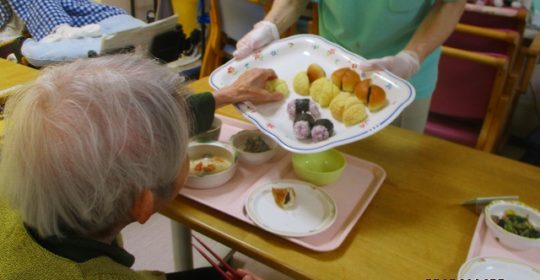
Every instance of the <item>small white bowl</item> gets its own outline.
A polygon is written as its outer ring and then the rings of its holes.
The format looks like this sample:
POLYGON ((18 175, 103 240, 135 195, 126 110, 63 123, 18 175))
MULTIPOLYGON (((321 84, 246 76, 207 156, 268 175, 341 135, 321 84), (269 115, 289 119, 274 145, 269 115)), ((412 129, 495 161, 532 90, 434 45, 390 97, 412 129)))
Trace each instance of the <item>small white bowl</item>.
POLYGON ((518 235, 510 232, 495 223, 492 217, 493 216, 503 217, 505 211, 510 209, 514 211, 516 215, 527 217, 529 221, 536 229, 540 229, 540 212, 537 210, 519 201, 510 201, 499 200, 491 202, 484 210, 485 222, 489 229, 500 243, 507 247, 518 250, 523 250, 540 247, 540 238, 531 238, 518 235))
POLYGON ((231 136, 230 141, 239 154, 239 159, 241 162, 253 165, 257 165, 262 164, 272 159, 278 150, 277 143, 272 139, 258 130, 243 130, 231 136), (270 150, 263 152, 256 153, 250 152, 245 151, 245 145, 247 140, 252 137, 256 137, 260 136, 263 141, 269 146, 270 150))
POLYGON ((188 187, 200 189, 208 189, 217 187, 223 185, 232 178, 236 170, 237 164, 237 154, 233 147, 225 143, 214 141, 216 142, 199 143, 195 142, 191 142, 188 147, 188 154, 190 159, 193 160, 201 158, 208 154, 222 157, 231 162, 230 167, 220 172, 206 175, 194 175, 190 173, 188 176, 186 184, 188 187))

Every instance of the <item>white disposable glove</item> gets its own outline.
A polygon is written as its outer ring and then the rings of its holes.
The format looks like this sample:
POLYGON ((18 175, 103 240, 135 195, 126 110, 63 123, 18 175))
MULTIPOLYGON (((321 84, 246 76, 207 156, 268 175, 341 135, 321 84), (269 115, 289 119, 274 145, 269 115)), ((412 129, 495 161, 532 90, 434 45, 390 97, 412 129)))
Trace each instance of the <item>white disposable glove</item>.
POLYGON ((419 61, 418 56, 415 52, 411 51, 400 51, 397 55, 393 56, 388 56, 378 59, 370 59, 359 65, 362 70, 366 71, 381 70, 385 69, 402 78, 407 80, 416 73, 419 69, 420 65, 419 61))
POLYGON ((253 29, 237 42, 236 51, 232 54, 237 59, 241 59, 249 55, 255 51, 267 45, 273 41, 279 39, 279 33, 276 25, 269 21, 261 21, 255 24, 253 29))

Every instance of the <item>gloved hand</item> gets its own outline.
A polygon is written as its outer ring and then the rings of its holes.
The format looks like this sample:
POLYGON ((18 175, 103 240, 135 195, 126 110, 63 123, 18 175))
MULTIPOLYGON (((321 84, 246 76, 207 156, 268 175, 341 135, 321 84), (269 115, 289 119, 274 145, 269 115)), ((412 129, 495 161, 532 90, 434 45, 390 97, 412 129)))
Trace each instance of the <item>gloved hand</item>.
POLYGON ((237 60, 245 57, 249 55, 255 51, 267 45, 273 41, 279 39, 279 33, 276 25, 269 21, 261 21, 254 25, 254 28, 238 41, 236 47, 236 51, 232 54, 237 60))
POLYGON ((420 65, 418 56, 414 51, 400 51, 396 56, 388 56, 378 59, 370 59, 359 65, 360 69, 366 71, 381 70, 385 69, 402 78, 407 80, 416 73, 419 69, 420 65))

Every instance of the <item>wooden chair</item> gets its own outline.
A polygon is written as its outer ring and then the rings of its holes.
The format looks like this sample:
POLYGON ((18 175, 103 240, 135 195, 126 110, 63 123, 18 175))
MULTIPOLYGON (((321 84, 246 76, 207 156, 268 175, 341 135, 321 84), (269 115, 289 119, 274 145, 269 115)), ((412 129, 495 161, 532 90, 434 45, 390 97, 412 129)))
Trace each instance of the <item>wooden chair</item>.
POLYGON ((448 47, 442 47, 442 54, 439 66, 439 79, 433 97, 425 133, 463 144, 471 146, 481 150, 491 152, 494 148, 497 140, 505 123, 505 118, 500 115, 500 106, 506 76, 507 76, 509 60, 506 56, 502 55, 480 53, 448 47))
POLYGON ((518 52, 515 61, 513 65, 512 72, 518 75, 517 85, 516 89, 518 93, 526 93, 530 80, 535 68, 540 52, 540 33, 532 40, 524 40, 523 36, 526 26, 528 13, 526 9, 513 10, 502 8, 484 8, 471 4, 467 4, 464 12, 460 20, 461 23, 500 30, 511 30, 517 32, 521 37, 519 43, 518 52), (503 12, 496 12, 497 9, 503 12))

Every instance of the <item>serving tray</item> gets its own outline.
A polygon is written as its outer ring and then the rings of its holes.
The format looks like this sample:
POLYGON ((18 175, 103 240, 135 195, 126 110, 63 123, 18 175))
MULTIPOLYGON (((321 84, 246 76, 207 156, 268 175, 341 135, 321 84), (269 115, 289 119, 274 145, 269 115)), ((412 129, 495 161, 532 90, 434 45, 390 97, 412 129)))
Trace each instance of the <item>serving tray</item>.
POLYGON ((484 214, 481 214, 478 221, 468 253, 467 261, 476 257, 502 257, 512 259, 523 262, 537 268, 540 268, 540 249, 531 249, 523 251, 515 250, 504 246, 498 242, 493 234, 489 230, 484 220, 484 214))
MULTIPOLYGON (((282 237, 292 242, 309 249, 322 252, 334 250, 340 246, 361 216, 378 190, 386 176, 386 172, 379 166, 370 162, 354 157, 345 154, 347 165, 340 179, 334 183, 321 187, 336 203, 338 216, 332 226, 318 234, 306 237, 282 237)), ((251 225, 255 225, 245 213, 244 206, 250 193, 253 188, 278 179, 297 179, 293 171, 291 161, 291 153, 281 149, 272 160, 262 165, 252 166, 245 165, 240 162, 233 178, 222 186, 212 189, 193 189, 184 187, 179 194, 227 214, 251 225)), ((220 141, 227 142, 232 135, 244 129, 256 129, 253 125, 237 120, 225 117, 219 116, 223 123, 221 128, 220 141)))

